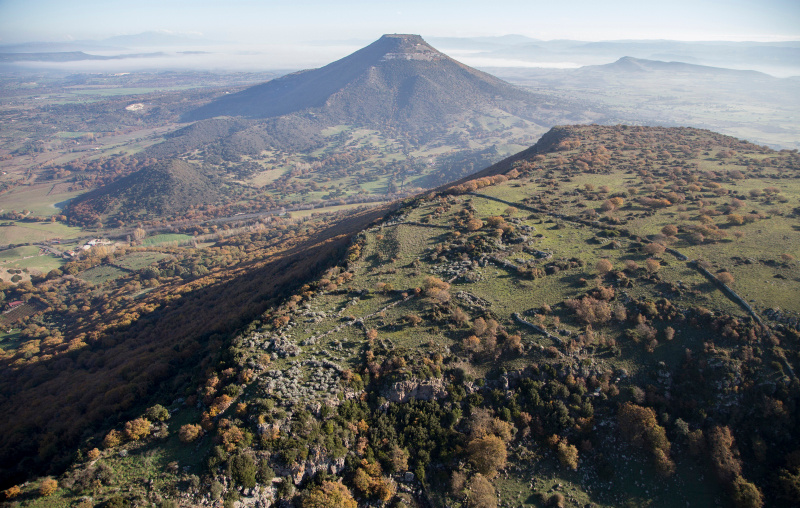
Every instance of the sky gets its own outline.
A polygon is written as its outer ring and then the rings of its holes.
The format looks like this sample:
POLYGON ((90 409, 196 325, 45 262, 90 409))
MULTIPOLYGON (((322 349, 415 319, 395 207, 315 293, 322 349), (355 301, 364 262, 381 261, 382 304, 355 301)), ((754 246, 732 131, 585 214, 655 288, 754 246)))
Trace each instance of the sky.
POLYGON ((226 42, 266 44, 294 44, 325 40, 374 40, 384 33, 416 33, 424 36, 487 36, 517 34, 539 39, 617 40, 622 39, 740 40, 764 41, 800 40, 800 0, 672 0, 655 2, 646 0, 394 0, 295 0, 291 1, 249 0, 0 0, 0 44, 36 41, 58 41, 92 39, 154 31, 193 35, 226 42))

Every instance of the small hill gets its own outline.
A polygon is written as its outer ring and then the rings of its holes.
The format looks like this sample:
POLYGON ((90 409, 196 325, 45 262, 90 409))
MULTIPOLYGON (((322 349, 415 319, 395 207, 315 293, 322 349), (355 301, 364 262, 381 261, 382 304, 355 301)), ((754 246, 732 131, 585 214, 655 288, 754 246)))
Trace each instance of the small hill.
POLYGON ((164 216, 182 212, 195 205, 212 204, 222 199, 225 194, 221 179, 213 174, 207 174, 193 164, 177 159, 170 159, 155 164, 98 189, 83 195, 72 202, 66 211, 69 221, 80 224, 91 224, 97 220, 119 212, 130 218, 154 214, 164 216))
POLYGON ((344 58, 319 69, 301 71, 221 98, 186 114, 183 120, 190 121, 222 116, 238 116, 250 118, 264 118, 306 112, 330 124, 364 124, 379 127, 390 125, 413 131, 425 127, 446 125, 456 118, 469 114, 500 110, 548 123, 552 114, 545 114, 535 95, 521 90, 495 77, 464 65, 436 50, 417 35, 392 34, 384 36, 368 46, 344 58))

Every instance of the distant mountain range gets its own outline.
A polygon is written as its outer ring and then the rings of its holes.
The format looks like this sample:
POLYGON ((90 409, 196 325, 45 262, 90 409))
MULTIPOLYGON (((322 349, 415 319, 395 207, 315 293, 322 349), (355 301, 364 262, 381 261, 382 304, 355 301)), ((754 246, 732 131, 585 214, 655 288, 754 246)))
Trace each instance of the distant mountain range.
MULTIPOLYGON (((800 41, 754 42, 647 40, 589 41, 571 40, 541 40, 514 34, 494 37, 426 37, 430 44, 476 68, 506 67, 510 63, 516 66, 574 67, 605 64, 626 56, 643 59, 686 62, 701 65, 756 70, 779 76, 800 75, 800 41)), ((152 31, 138 34, 122 35, 100 40, 90 40, 55 42, 33 42, 0 45, 0 53, 101 52, 115 51, 124 52, 148 50, 173 51, 177 48, 207 50, 211 46, 218 55, 228 55, 227 59, 209 58, 215 69, 241 64, 240 43, 217 41, 196 35, 152 31)), ((363 45, 368 41, 348 39, 344 40, 309 41, 301 46, 324 48, 328 52, 334 47, 349 47, 363 45)), ((280 69, 292 68, 291 63, 275 54, 265 55, 254 45, 251 66, 263 68, 264 61, 280 61, 280 69)), ((313 54, 306 55, 306 61, 314 61, 313 54)), ((294 62, 294 69, 300 68, 301 64, 294 62)), ((176 61, 171 65, 179 65, 181 61, 176 61)), ((203 65, 197 61, 191 65, 203 65)))

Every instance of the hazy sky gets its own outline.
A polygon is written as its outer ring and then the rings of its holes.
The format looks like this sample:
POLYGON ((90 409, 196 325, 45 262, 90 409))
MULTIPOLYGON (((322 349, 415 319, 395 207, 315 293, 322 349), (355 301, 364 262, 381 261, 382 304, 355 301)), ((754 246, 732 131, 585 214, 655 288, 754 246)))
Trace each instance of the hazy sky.
POLYGON ((463 36, 519 34, 542 39, 568 38, 586 40, 631 39, 732 40, 800 40, 800 0, 668 0, 656 2, 645 0, 397 0, 295 0, 291 1, 245 0, 0 0, 0 43, 41 40, 98 39, 111 36, 157 30, 198 34, 218 40, 271 44, 330 39, 375 39, 383 33, 417 33, 426 36, 463 36))

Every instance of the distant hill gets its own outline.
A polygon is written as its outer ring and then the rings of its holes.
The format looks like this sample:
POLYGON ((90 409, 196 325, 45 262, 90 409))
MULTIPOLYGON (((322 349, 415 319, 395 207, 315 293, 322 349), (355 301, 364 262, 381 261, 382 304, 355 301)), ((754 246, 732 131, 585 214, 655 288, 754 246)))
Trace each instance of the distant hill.
POLYGON ((627 56, 609 64, 583 67, 580 71, 587 72, 595 71, 606 72, 668 72, 726 76, 733 77, 742 77, 775 79, 768 75, 757 71, 729 69, 674 61, 664 61, 643 59, 627 56))
POLYGON ((534 94, 526 92, 495 77, 462 64, 436 50, 417 35, 393 35, 384 36, 368 46, 344 58, 319 69, 301 71, 221 98, 186 114, 183 119, 187 121, 200 120, 220 116, 236 116, 250 118, 265 118, 304 112, 328 124, 361 124, 376 127, 393 126, 412 131, 434 126, 444 127, 456 119, 463 119, 464 115, 501 110, 544 125, 558 122, 564 109, 551 103, 547 104, 534 94))
POLYGON ((120 211, 125 216, 133 219, 148 215, 156 214, 160 216, 180 213, 195 205, 216 203, 225 195, 222 180, 216 175, 203 172, 196 165, 177 159, 170 159, 155 164, 123 178, 111 184, 87 193, 72 201, 65 212, 71 222, 85 224, 90 224, 100 218, 108 216, 120 211))
POLYGON ((24 62, 28 61, 45 62, 67 62, 91 60, 115 60, 129 58, 148 58, 164 56, 163 52, 149 53, 124 54, 107 56, 89 54, 82 51, 54 51, 56 52, 20 53, 0 53, 0 62, 24 62))

